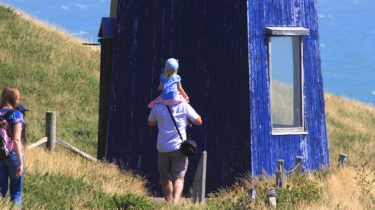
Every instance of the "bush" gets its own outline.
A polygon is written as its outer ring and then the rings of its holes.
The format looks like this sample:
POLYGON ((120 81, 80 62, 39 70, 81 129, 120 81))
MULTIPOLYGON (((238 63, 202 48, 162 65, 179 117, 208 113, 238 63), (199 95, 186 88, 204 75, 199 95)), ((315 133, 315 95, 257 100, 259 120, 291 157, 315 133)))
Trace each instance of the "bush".
POLYGON ((319 185, 318 182, 308 179, 306 174, 297 174, 293 176, 292 176, 290 181, 295 184, 291 188, 288 184, 286 188, 276 188, 277 194, 278 194, 277 199, 278 207, 292 205, 303 203, 310 203, 318 200, 321 196, 322 189, 319 185))

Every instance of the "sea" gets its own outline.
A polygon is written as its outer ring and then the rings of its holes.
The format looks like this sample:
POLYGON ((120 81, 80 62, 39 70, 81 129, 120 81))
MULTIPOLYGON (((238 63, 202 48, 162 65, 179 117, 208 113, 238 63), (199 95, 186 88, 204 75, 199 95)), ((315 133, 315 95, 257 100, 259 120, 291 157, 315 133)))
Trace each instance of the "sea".
POLYGON ((375 106, 375 0, 317 0, 318 10, 318 18, 322 67, 323 81, 325 91, 340 96, 351 98, 375 106))
MULTIPOLYGON (((370 105, 375 106, 375 0, 317 0, 320 46, 324 90, 334 95, 341 96, 357 100, 370 105)), ((57 26, 76 37, 88 40, 88 42, 97 43, 97 36, 100 24, 101 17, 109 17, 110 0, 61 0, 57 1, 51 0, 0 0, 1 3, 15 7, 29 14, 33 17, 46 21, 53 25, 57 26)))

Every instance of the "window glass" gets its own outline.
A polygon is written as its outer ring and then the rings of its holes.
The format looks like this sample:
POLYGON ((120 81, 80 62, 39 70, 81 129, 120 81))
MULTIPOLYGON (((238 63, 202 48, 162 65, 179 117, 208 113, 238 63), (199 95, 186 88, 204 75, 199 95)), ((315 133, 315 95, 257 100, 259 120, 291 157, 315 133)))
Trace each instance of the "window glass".
POLYGON ((271 76, 270 74, 271 84, 271 119, 273 128, 281 128, 302 127, 302 113, 301 111, 302 107, 301 100, 302 96, 301 91, 301 47, 300 36, 276 36, 271 37, 270 54, 270 68, 271 76))

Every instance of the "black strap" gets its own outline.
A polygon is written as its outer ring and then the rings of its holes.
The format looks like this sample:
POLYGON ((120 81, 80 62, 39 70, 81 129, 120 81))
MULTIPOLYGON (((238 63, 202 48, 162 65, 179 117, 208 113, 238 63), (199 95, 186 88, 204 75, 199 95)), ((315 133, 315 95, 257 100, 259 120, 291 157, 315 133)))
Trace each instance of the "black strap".
POLYGON ((17 111, 14 109, 11 110, 5 113, 2 117, 2 118, 6 119, 10 116, 15 112, 17 111))
POLYGON ((182 141, 184 141, 178 127, 173 116, 169 106, 167 105, 166 105, 170 115, 172 119, 176 129, 182 141))

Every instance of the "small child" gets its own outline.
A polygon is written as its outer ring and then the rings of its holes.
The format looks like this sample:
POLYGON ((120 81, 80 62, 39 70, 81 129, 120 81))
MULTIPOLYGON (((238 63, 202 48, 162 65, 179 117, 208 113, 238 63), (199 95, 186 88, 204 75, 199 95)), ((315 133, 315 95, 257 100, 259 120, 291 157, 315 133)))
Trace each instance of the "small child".
POLYGON ((181 82, 181 78, 177 73, 179 65, 177 60, 173 58, 170 58, 166 61, 165 66, 164 73, 160 75, 160 83, 158 89, 160 91, 162 91, 160 96, 153 100, 147 107, 152 108, 155 104, 162 103, 160 104, 170 105, 177 104, 183 102, 189 102, 189 98, 182 87, 181 82))

